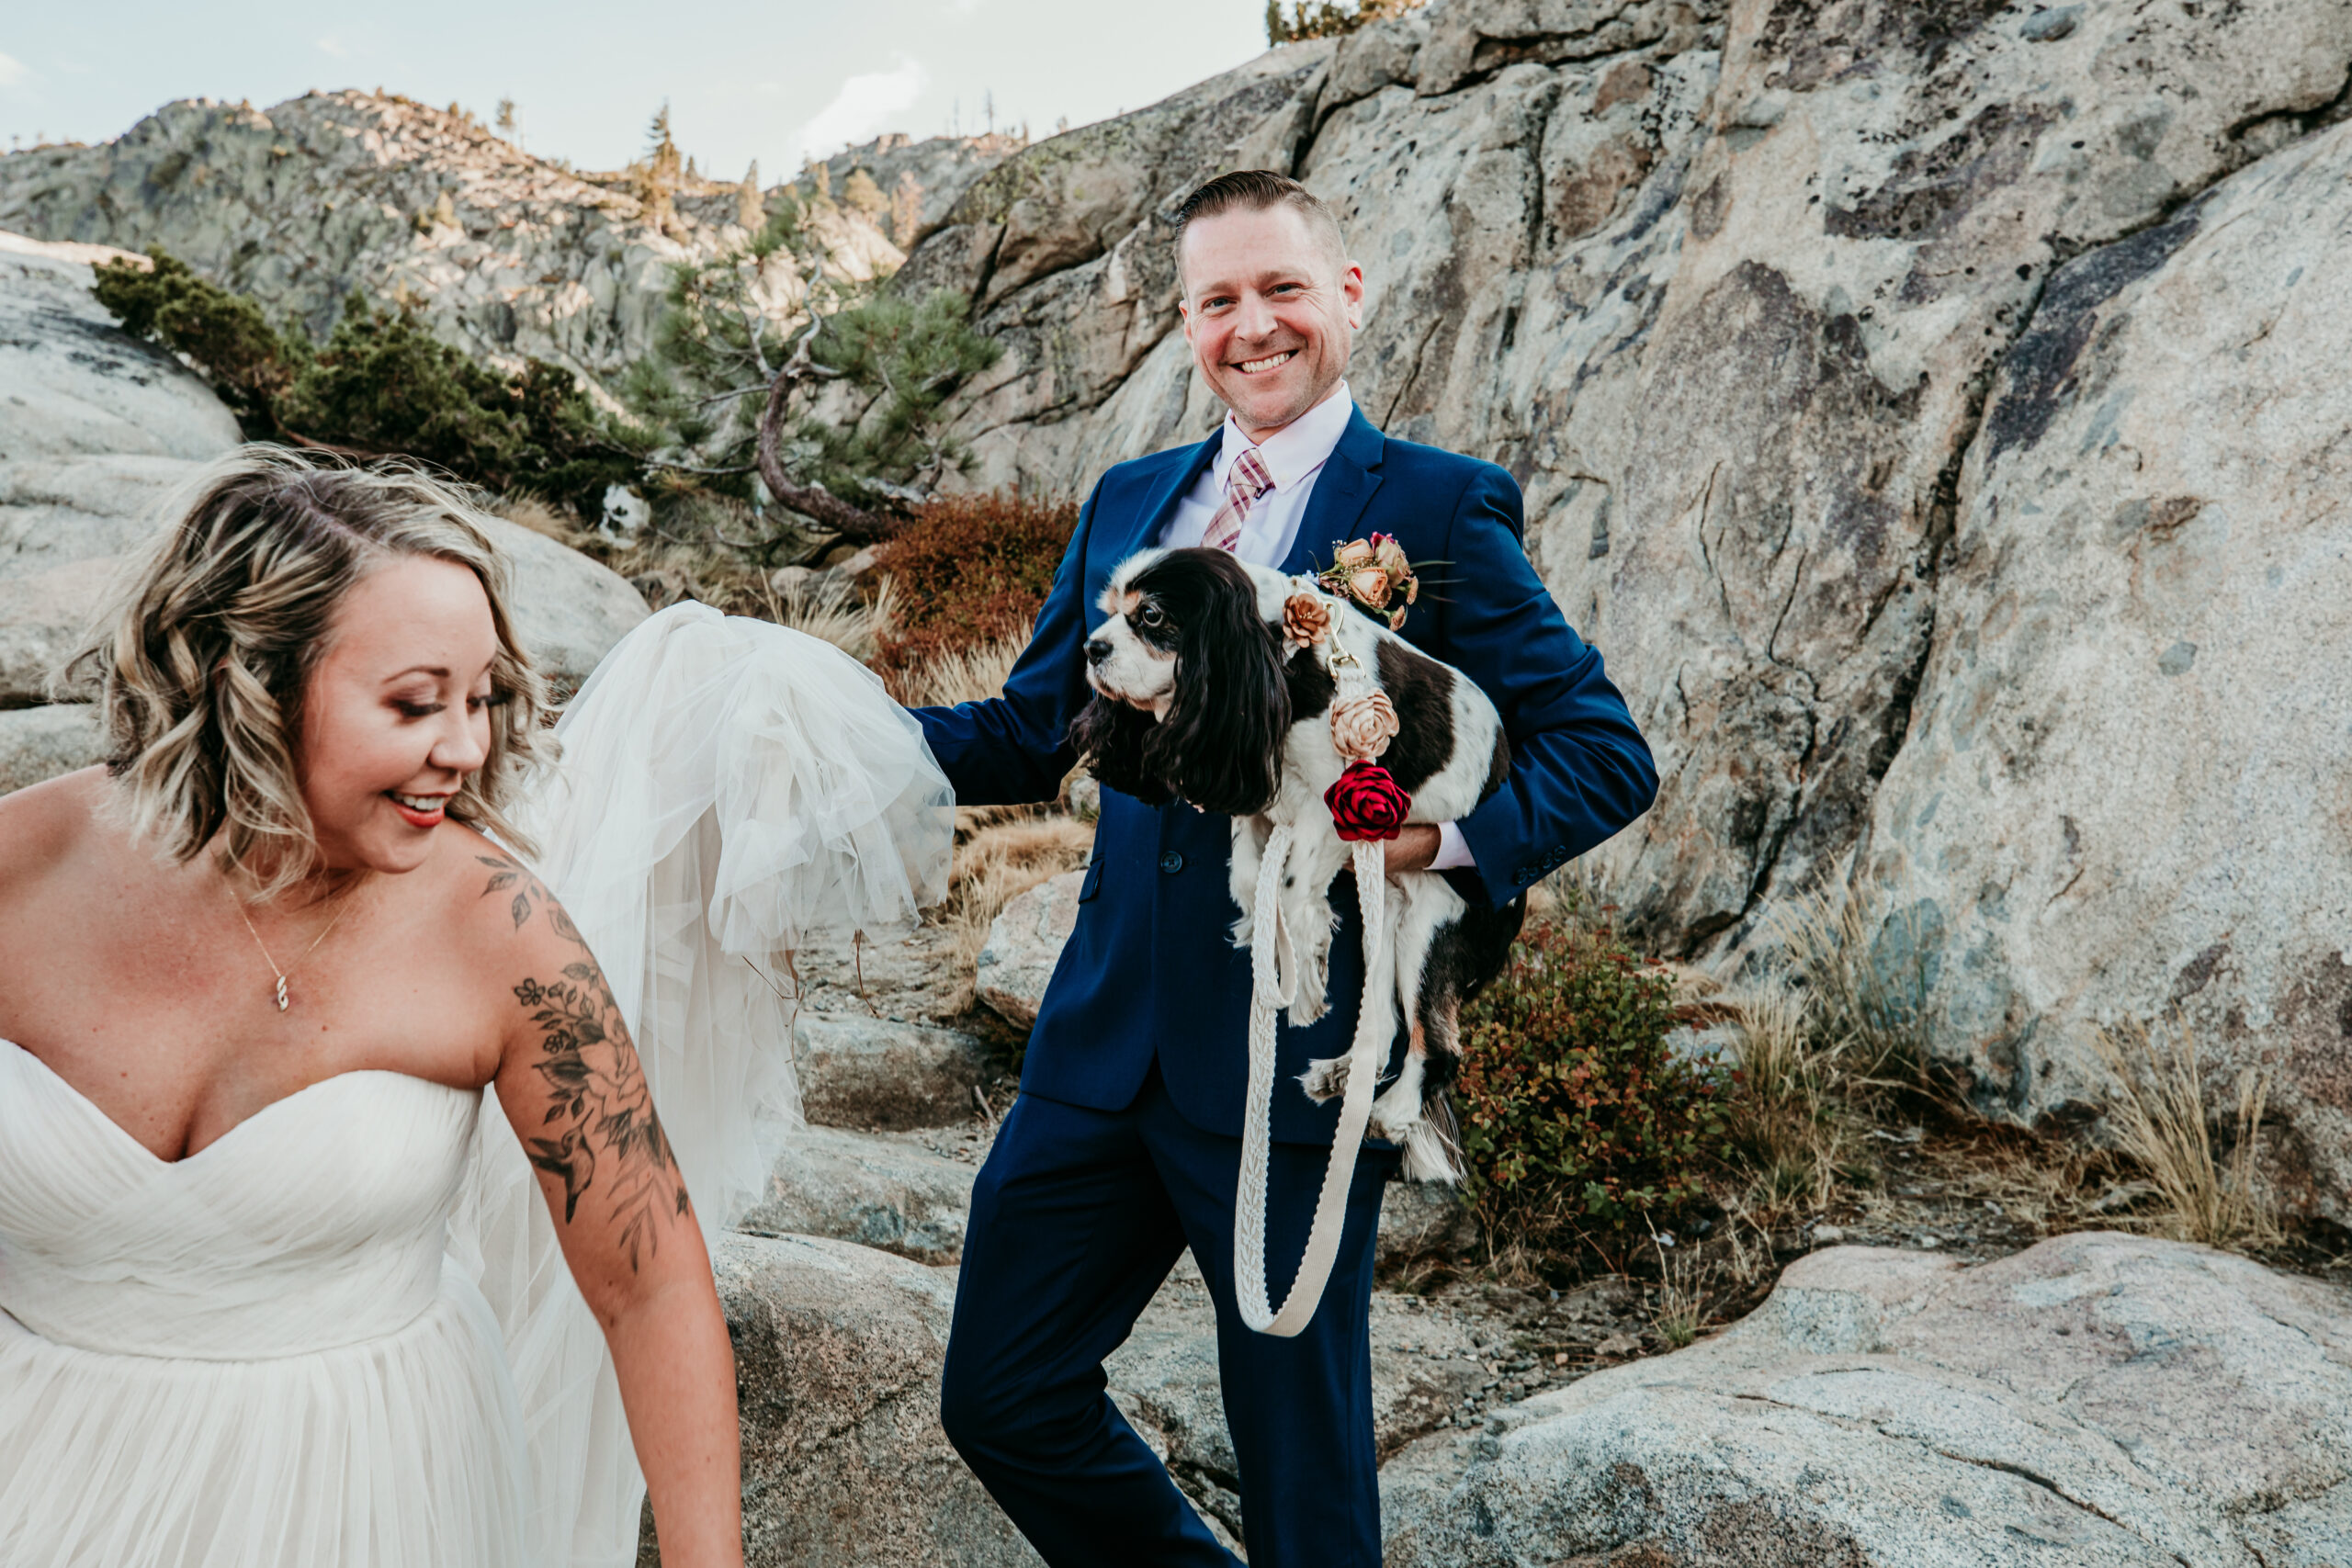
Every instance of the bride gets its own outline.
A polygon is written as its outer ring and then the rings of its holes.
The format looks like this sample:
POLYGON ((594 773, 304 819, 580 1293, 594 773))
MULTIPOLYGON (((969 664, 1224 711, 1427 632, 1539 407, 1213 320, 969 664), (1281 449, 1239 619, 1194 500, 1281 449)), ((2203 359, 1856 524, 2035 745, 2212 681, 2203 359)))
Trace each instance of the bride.
POLYGON ((795 946, 906 918, 940 891, 949 831, 948 795, 916 732, 865 671, 812 638, 682 605, 640 626, 600 667, 556 731, 565 760, 547 773, 546 694, 509 627, 503 564, 460 496, 414 470, 319 468, 284 452, 247 448, 209 473, 91 650, 114 761, 0 799, 0 1563, 491 1568, 631 1563, 646 1488, 670 1568, 741 1562, 733 1363, 705 1243, 760 1177, 753 1117, 795 1114, 778 975, 795 946))

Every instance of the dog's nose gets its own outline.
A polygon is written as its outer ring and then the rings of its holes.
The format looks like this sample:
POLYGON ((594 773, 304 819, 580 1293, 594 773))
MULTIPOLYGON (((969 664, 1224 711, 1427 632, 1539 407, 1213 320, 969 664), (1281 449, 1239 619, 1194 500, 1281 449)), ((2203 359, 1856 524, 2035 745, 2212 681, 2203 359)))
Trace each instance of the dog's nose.
POLYGON ((1090 665, 1100 666, 1111 658, 1113 649, 1106 639, 1099 637, 1090 638, 1084 648, 1090 665))

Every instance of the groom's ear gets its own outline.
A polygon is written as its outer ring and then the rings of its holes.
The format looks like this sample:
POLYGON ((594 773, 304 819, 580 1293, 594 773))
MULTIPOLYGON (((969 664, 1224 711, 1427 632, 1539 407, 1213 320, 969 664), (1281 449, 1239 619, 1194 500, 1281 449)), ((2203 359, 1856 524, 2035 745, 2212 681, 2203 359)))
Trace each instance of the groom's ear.
POLYGON ((1169 783, 1149 769, 1145 754, 1147 737, 1158 725, 1152 715, 1096 694, 1070 724, 1068 743, 1086 762, 1090 773, 1099 783, 1154 807, 1168 804, 1175 795, 1169 783))

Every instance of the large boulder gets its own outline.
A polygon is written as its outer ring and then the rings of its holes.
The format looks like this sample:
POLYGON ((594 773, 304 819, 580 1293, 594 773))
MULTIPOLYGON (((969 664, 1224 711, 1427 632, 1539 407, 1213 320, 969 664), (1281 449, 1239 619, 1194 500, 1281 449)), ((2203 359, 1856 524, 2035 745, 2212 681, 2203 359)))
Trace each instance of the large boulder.
POLYGON ((854 1242, 928 1263, 954 1263, 960 1258, 971 1193, 986 1145, 976 1122, 952 1144, 937 1133, 870 1134, 816 1124, 795 1129, 773 1160, 767 1190, 758 1203, 734 1222, 734 1228, 757 1235, 801 1234, 854 1242))
POLYGON ((1610 1370, 1526 1402, 1472 1437, 1440 1434, 1413 1446, 1383 1471, 1386 1561, 1396 1568, 1488 1568, 1558 1562, 1641 1563, 1652 1568, 1804 1562, 1867 1568, 2065 1563, 2232 1568, 2346 1562, 2352 1543, 2352 1296, 2202 1247, 2096 1232, 2062 1237, 1989 1264, 1871 1248, 1832 1247, 1792 1264, 1763 1308, 1730 1330, 1675 1354, 1610 1370))
POLYGON ((198 378, 165 352, 124 335, 91 294, 94 265, 128 254, 103 245, 45 243, 0 230, 0 463, 113 452, 198 459, 224 449, 239 439, 235 421, 198 378))
POLYGON ((1940 1045, 1970 1066, 1986 1106, 2032 1116, 2105 1095, 2105 1074, 2083 1043, 2093 1028, 2179 1008, 2221 1071, 2267 1065, 2287 1136, 2274 1171, 2288 1196, 2341 1224, 2352 1219, 2352 861, 2341 852, 2352 801, 2352 596, 2346 593, 2352 481, 2352 288, 2336 253, 2352 219, 2352 124, 2278 152, 2131 239, 2076 258, 2055 275, 1996 381, 1959 489, 1959 524, 1915 720, 1876 799, 1864 869, 1900 920, 1888 936, 1927 943, 1940 1045))
POLYGON ((992 922, 976 965, 975 991, 979 1000, 1008 1021, 1024 1030, 1035 1024, 1047 985, 1076 923, 1079 894, 1086 873, 1073 870, 1042 883, 1010 900, 992 922))
POLYGON ((0 711, 0 795, 96 763, 105 758, 103 739, 94 708, 87 705, 63 704, 0 711))
POLYGON ((954 1275, 850 1243, 806 1237, 722 1237, 713 1259, 736 1360, 742 1441, 746 1559, 755 1568, 926 1568, 947 1562, 967 1568, 1012 1568, 1039 1561, 950 1446, 939 1422, 939 1377, 953 1305, 954 1275))
POLYGON ((795 1065, 806 1114, 811 1122, 829 1126, 889 1130, 943 1126, 969 1121, 980 1108, 975 1094, 985 1075, 985 1051, 978 1038, 958 1031, 891 1020, 865 1013, 823 1013, 803 1009, 793 1024, 795 1065))

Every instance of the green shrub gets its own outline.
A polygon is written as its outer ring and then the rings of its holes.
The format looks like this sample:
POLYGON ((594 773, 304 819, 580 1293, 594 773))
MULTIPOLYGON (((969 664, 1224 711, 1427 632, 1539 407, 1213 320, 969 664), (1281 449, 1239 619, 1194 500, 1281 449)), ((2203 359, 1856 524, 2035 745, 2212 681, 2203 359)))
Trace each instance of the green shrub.
POLYGON ((128 259, 96 265, 93 294, 130 335, 157 344, 195 362, 251 434, 265 433, 275 425, 270 408, 296 377, 308 345, 298 337, 289 339, 271 326, 258 304, 199 277, 183 263, 158 247, 150 249, 151 267, 128 259))
POLYGON ((878 551, 879 564, 897 580, 898 625, 882 637, 878 667, 901 671, 942 655, 968 652, 994 640, 1025 634, 1050 589, 1055 572, 1076 525, 1079 508, 1074 501, 1036 499, 1008 491, 934 498, 878 551))
POLYGON ((1460 1098, 1469 1191, 1491 1246, 1615 1230, 1643 1214, 1668 1214, 1702 1197, 1702 1173, 1724 1134, 1724 1084, 1719 1075, 1672 1056, 1664 1039, 1675 1023, 1672 980, 1662 968, 1640 959, 1608 929, 1563 921, 1532 926, 1515 947, 1508 969, 1463 1011, 1460 1098))
POLYGON ((592 512, 605 484, 633 480, 639 463, 606 441, 600 419, 565 369, 535 359, 512 375, 487 367, 434 336, 412 310, 378 309, 355 293, 327 344, 305 366, 277 406, 283 427, 311 439, 373 454, 401 453, 427 461, 483 488, 501 492, 533 491, 592 512))
POLYGON ((150 268, 127 260, 97 266, 93 293, 131 335, 157 343, 191 362, 233 410, 247 437, 289 439, 366 456, 407 455, 438 466, 467 482, 495 491, 530 491, 594 514, 605 484, 633 480, 640 469, 567 370, 533 358, 514 373, 493 369, 434 337, 411 310, 386 310, 354 293, 324 348, 272 326, 256 302, 205 280, 160 247, 150 250, 150 268))

